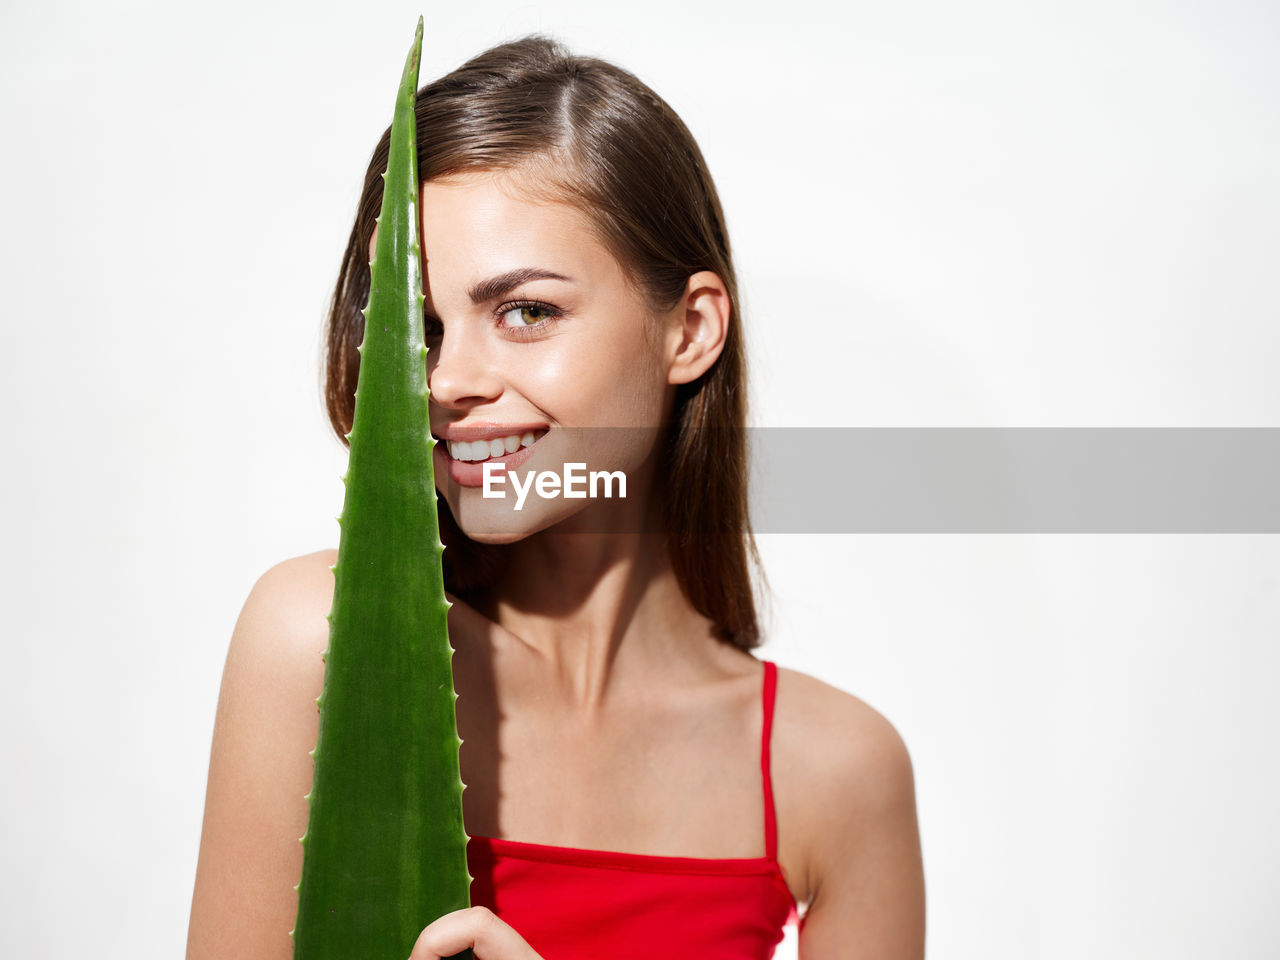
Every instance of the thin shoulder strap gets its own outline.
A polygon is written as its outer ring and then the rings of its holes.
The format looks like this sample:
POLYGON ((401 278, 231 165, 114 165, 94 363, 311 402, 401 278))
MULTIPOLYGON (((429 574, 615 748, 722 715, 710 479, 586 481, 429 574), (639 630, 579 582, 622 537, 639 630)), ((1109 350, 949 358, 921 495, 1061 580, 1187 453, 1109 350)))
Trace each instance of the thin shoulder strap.
POLYGON ((764 660, 762 740, 761 745, 761 766, 763 785, 766 856, 772 860, 776 860, 777 849, 776 818, 771 780, 770 743, 776 691, 776 666, 772 661, 764 660))

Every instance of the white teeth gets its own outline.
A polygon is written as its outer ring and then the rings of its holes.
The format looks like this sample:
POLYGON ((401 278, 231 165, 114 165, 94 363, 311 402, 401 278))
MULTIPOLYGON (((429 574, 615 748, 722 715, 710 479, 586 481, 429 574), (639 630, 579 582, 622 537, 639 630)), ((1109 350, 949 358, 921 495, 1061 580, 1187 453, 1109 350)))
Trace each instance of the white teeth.
POLYGON ((521 448, 534 444, 534 432, 527 432, 521 435, 510 435, 505 437, 471 442, 461 441, 449 441, 449 452, 453 459, 468 462, 477 462, 515 452, 521 448))

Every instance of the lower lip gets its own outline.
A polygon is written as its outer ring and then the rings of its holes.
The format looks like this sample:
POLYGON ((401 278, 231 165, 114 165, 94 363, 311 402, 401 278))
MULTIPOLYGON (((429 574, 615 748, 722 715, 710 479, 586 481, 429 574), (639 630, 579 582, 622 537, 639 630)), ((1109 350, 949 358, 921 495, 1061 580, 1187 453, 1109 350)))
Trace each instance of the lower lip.
MULTIPOLYGON (((487 464, 500 464, 504 470, 509 471, 520 465, 530 456, 539 441, 535 440, 533 444, 519 449, 512 453, 478 462, 459 461, 453 458, 448 451, 447 444, 442 441, 437 441, 437 449, 446 460, 448 477, 463 487, 482 487, 484 480, 484 469, 487 464)), ((494 473, 495 477, 503 472, 495 468, 494 473)))

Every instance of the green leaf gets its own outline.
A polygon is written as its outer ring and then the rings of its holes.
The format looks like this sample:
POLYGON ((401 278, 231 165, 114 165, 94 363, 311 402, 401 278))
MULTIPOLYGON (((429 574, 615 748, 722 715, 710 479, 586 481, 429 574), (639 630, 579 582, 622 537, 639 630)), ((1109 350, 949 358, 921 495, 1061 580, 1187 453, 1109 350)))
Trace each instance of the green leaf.
POLYGON ((432 457, 422 313, 423 304, 418 207, 419 191, 414 107, 423 29, 421 17, 396 100, 361 354, 333 601, 312 786, 294 942, 294 960, 404 960, 424 926, 444 914, 470 905, 454 691, 432 457))

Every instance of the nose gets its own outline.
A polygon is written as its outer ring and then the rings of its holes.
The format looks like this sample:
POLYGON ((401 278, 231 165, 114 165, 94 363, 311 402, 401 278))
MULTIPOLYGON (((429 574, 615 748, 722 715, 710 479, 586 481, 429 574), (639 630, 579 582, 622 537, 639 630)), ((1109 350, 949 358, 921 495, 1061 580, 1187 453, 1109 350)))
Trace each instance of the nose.
POLYGON ((464 321, 454 325, 428 345, 427 365, 428 369, 428 387, 433 401, 444 406, 461 408, 496 399, 502 393, 502 381, 495 369, 487 349, 482 324, 471 324, 464 321))

